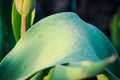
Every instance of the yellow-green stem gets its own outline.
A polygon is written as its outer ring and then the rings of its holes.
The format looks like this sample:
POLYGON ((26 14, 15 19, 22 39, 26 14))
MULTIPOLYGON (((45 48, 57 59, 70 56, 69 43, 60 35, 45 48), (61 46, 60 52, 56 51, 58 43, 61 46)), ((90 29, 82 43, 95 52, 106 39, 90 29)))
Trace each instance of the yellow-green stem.
POLYGON ((21 36, 23 36, 26 31, 26 16, 22 16, 21 23, 21 36))

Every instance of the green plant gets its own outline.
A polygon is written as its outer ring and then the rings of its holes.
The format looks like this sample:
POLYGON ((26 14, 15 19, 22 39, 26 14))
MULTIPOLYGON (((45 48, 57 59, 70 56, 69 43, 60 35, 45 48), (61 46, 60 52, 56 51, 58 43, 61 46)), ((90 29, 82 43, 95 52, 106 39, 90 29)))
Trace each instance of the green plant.
MULTIPOLYGON (((33 80, 56 80, 60 79, 64 80, 69 79, 67 80, 76 79, 85 79, 91 77, 96 76, 99 74, 103 74, 107 76, 107 80, 112 78, 116 80, 120 79, 119 69, 120 63, 120 59, 116 57, 118 56, 118 54, 115 49, 111 43, 105 36, 102 32, 93 26, 85 22, 81 19, 74 13, 70 12, 59 13, 45 18, 33 25, 25 34, 21 36, 20 32, 23 30, 21 25, 23 24, 21 18, 23 17, 21 12, 16 9, 15 3, 13 3, 12 12, 12 22, 14 34, 15 37, 17 42, 15 46, 1 62, 0 65, 0 79, 5 80, 26 80, 24 79, 33 80)), ((27 14, 31 14, 30 15, 26 15, 27 20, 26 18, 25 24, 26 23, 28 19, 28 22, 30 26, 33 22, 33 18, 31 16, 34 16, 31 11, 27 14)), ((100 80, 101 76, 97 78, 100 80)), ((25 28, 29 25, 23 27, 25 27, 25 28)))
POLYGON ((35 2, 36 4, 35 0, 30 0, 28 3, 27 0, 15 0, 15 3, 13 3, 12 10, 12 24, 13 30, 15 37, 15 38, 17 42, 20 38, 20 36, 21 36, 25 33, 27 28, 30 28, 33 23, 33 22, 35 15, 35 11, 34 6, 35 8, 35 2), (33 6, 32 4, 33 2, 33 6))
POLYGON ((111 22, 111 26, 110 24, 111 30, 111 35, 112 41, 119 53, 120 53, 120 8, 118 8, 118 10, 116 14, 114 16, 111 22))

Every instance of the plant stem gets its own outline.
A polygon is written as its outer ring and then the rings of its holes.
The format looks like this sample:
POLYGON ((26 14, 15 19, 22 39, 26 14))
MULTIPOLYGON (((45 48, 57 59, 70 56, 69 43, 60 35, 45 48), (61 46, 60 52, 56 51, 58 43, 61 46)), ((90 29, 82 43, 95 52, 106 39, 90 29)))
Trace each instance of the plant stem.
POLYGON ((26 16, 22 16, 21 25, 21 36, 23 36, 26 31, 26 16))

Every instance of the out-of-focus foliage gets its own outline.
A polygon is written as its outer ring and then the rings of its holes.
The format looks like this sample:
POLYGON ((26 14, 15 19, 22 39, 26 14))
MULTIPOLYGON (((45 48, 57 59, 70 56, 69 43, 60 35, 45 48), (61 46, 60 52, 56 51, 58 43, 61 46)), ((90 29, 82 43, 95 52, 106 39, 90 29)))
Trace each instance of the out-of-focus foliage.
POLYGON ((110 28, 111 26, 111 35, 112 41, 114 44, 116 48, 119 52, 120 54, 120 6, 117 12, 114 16, 111 22, 110 28))
POLYGON ((0 62, 3 57, 3 51, 2 53, 3 50, 3 46, 2 48, 3 44, 3 34, 2 23, 3 25, 2 18, 2 5, 0 0, 0 62))
POLYGON ((0 7, 1 5, 0 9, 1 7, 0 12, 0 18, 1 22, 0 20, 1 26, 0 25, 1 29, 0 30, 2 30, 2 34, 0 33, 2 36, 1 35, 0 37, 2 37, 2 43, 0 45, 3 44, 2 47, 3 48, 0 48, 2 51, 3 52, 0 52, 2 58, 1 59, 12 49, 15 44, 15 40, 13 35, 11 23, 11 14, 12 4, 12 0, 0 0, 0 7), (7 6, 6 4, 7 2, 7 6))
POLYGON ((109 78, 104 74, 101 74, 97 75, 98 80, 109 80, 109 78))
MULTIPOLYGON (((85 79, 90 77, 97 76, 98 80, 108 79, 111 80, 120 80, 120 69, 119 71, 120 63, 120 58, 115 59, 118 55, 114 48, 106 37, 99 30, 95 28, 91 25, 85 22, 78 18, 79 17, 72 13, 64 13, 60 15, 58 14, 52 16, 44 19, 34 25, 32 29, 31 27, 34 21, 35 15, 35 9, 31 10, 32 4, 31 2, 29 3, 26 2, 28 7, 20 7, 25 9, 21 11, 25 11, 24 15, 27 16, 27 29, 30 28, 20 40, 21 16, 22 12, 16 10, 19 8, 19 2, 17 3, 18 7, 17 9, 12 0, 0 0, 0 60, 2 60, 0 64, 0 79, 5 80, 21 79, 36 80, 43 80, 73 79, 85 79), (3 59, 3 58, 9 51, 9 54, 3 59), (12 10, 12 20, 11 17, 11 8, 12 10), (15 45, 15 38, 17 44, 15 45), (11 25, 11 19, 12 21, 12 28, 11 25), (14 45, 16 46, 13 48, 14 45), (109 66, 106 68, 104 67, 109 66), (13 32, 12 30, 13 27, 13 32), (13 35, 14 32, 14 37, 13 35)), ((85 0, 50 0, 49 2, 46 0, 36 0, 42 2, 36 7, 41 9, 40 14, 38 12, 36 18, 40 19, 42 15, 44 17, 54 13, 66 11, 75 11, 86 20, 88 16, 88 21, 94 19, 93 23, 98 20, 95 19, 100 18, 101 21, 98 21, 99 25, 103 22, 106 23, 106 17, 104 18, 105 15, 98 14, 101 11, 105 12, 105 14, 110 14, 111 8, 114 9, 109 4, 110 8, 103 4, 100 7, 99 4, 103 1, 95 0, 99 2, 99 3, 95 5, 96 7, 91 6, 87 4, 94 0, 89 1, 85 0), (96 14, 99 16, 94 15, 96 14), (100 8, 103 7, 103 9, 100 8)), ((120 50, 120 43, 119 39, 120 27, 120 8, 112 20, 111 25, 112 41, 113 41, 118 50, 120 50)), ((106 31, 105 25, 100 25, 100 28, 103 26, 106 31)), ((113 1, 117 3, 120 0, 113 1)), ((24 1, 22 0, 14 0, 17 1, 24 1)))

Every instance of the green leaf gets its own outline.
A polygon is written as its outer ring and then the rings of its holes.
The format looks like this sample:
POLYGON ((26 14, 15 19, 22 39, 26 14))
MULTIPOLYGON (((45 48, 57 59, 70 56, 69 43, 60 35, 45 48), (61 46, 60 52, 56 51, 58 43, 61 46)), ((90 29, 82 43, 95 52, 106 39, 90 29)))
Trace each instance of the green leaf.
POLYGON ((104 71, 101 72, 103 73, 98 74, 97 77, 98 80, 120 80, 116 78, 104 70, 104 71))
POLYGON ((114 16, 111 22, 110 29, 111 27, 111 35, 112 41, 117 49, 118 49, 119 52, 120 50, 120 7, 117 12, 114 16))
POLYGON ((18 12, 16 8, 14 3, 13 2, 12 11, 12 26, 14 34, 16 40, 17 42, 20 38, 20 34, 21 20, 21 16, 18 12))
POLYGON ((49 72, 51 68, 52 67, 45 69, 36 73, 27 79, 28 80, 43 80, 43 79, 49 72))
POLYGON ((35 8, 33 11, 28 14, 27 21, 27 25, 28 29, 32 26, 34 21, 35 15, 35 8))
MULTIPOLYGON (((72 61, 80 61, 78 62, 85 61, 89 61, 96 62, 104 59, 109 57, 113 54, 118 56, 118 55, 112 44, 110 42, 101 31, 100 31, 92 25, 89 24, 80 19, 75 13, 67 12, 65 13, 61 13, 50 16, 40 21, 31 27, 17 43, 16 45, 10 52, 2 61, 0 65, 0 77, 2 80, 25 79, 29 77, 37 72, 47 68, 50 67, 60 64, 68 63, 72 61)), ((119 75, 120 70, 119 68, 120 64, 120 60, 118 58, 115 63, 106 68, 107 71, 118 78, 120 78, 120 73, 119 75)))
POLYGON ((49 72, 48 76, 45 77, 44 80, 74 80, 83 79, 87 78, 92 77, 99 73, 109 64, 114 61, 115 61, 115 57, 113 56, 111 56, 111 57, 105 60, 100 61, 96 62, 87 61, 77 62, 70 62, 67 66, 65 65, 56 65, 54 69, 55 70, 50 71, 50 74, 49 72))
POLYGON ((109 78, 104 74, 99 74, 98 76, 97 74, 97 79, 100 80, 109 80, 109 78))

